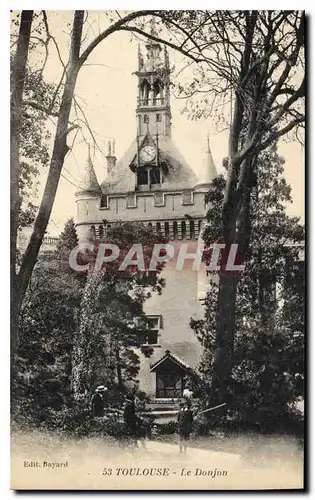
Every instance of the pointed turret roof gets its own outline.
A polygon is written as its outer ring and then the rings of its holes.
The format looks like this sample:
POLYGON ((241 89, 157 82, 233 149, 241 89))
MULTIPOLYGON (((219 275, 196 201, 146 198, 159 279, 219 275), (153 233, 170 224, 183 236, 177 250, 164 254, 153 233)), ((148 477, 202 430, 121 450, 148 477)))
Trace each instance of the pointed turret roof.
POLYGON ((207 185, 212 183, 214 179, 217 175, 217 172, 212 155, 210 147, 210 144, 209 135, 207 135, 207 149, 204 156, 202 166, 202 171, 199 176, 198 185, 207 185))
POLYGON ((78 192, 83 193, 83 192, 90 193, 94 193, 100 195, 101 193, 101 189, 97 179, 91 158, 90 151, 90 144, 88 147, 88 154, 83 173, 82 179, 80 183, 80 187, 83 188, 78 192))

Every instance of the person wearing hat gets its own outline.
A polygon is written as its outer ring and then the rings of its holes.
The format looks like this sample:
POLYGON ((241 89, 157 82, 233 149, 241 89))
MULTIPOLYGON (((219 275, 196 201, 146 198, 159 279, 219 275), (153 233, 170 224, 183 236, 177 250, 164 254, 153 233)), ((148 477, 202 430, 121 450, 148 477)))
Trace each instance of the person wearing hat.
POLYGON ((101 385, 96 388, 91 400, 91 404, 92 418, 96 418, 105 416, 104 415, 104 408, 106 400, 107 394, 107 388, 103 385, 101 385))
POLYGON ((134 444, 137 445, 137 419, 134 400, 132 396, 126 395, 125 400, 123 414, 127 435, 128 436, 130 440, 134 441, 134 444))
POLYGON ((188 401, 184 399, 184 400, 180 402, 180 407, 177 420, 178 420, 179 440, 179 451, 180 453, 184 452, 186 455, 187 449, 187 445, 190 435, 192 431, 193 421, 193 414, 191 410, 190 405, 188 401))

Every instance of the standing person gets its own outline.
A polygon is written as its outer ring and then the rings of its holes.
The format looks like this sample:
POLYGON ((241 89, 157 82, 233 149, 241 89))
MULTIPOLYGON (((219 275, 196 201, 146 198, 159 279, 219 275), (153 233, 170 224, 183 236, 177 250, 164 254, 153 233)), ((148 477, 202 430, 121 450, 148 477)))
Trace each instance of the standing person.
POLYGON ((132 397, 125 396, 125 401, 123 414, 128 438, 132 441, 133 441, 136 446, 137 444, 137 420, 134 401, 132 397))
POLYGON ((135 397, 136 419, 136 434, 139 441, 143 449, 147 448, 146 447, 146 439, 148 438, 149 430, 150 425, 149 424, 146 413, 146 404, 145 400, 135 397))
POLYGON ((137 434, 136 435, 140 442, 143 449, 146 449, 147 428, 147 424, 144 418, 138 417, 137 420, 137 431, 136 429, 137 434))
POLYGON ((91 402, 91 408, 92 418, 96 418, 105 416, 104 415, 104 411, 105 403, 107 403, 107 388, 102 385, 97 387, 92 397, 91 402))
POLYGON ((187 449, 187 445, 190 435, 192 431, 193 419, 193 414, 191 410, 190 406, 187 401, 182 401, 180 404, 180 409, 178 413, 178 417, 179 439, 179 451, 180 453, 184 452, 186 455, 187 449))

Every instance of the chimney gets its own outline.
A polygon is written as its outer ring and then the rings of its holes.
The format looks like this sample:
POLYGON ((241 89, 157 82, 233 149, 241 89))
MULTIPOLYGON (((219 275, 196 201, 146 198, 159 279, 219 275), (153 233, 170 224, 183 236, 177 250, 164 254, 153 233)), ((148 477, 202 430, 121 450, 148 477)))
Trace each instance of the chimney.
POLYGON ((111 141, 108 141, 108 155, 106 156, 107 164, 107 175, 111 175, 112 172, 116 164, 117 159, 115 155, 115 141, 114 138, 111 144, 111 141))

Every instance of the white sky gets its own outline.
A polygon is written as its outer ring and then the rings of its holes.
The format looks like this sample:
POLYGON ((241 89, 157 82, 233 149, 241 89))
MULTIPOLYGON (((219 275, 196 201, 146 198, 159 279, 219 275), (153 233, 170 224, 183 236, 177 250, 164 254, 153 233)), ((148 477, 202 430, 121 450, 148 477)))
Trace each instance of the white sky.
MULTIPOLYGON (((116 154, 119 159, 136 136, 136 122, 135 113, 137 90, 137 77, 132 74, 137 68, 137 49, 138 41, 125 31, 111 35, 97 47, 81 70, 77 81, 76 96, 103 151, 107 152, 107 138, 116 138, 116 154)), ((184 101, 172 98, 172 131, 173 140, 195 172, 200 172, 203 156, 206 146, 206 137, 209 132, 212 152, 218 171, 220 171, 222 158, 227 154, 228 131, 220 133, 216 130, 210 120, 189 121, 182 113, 184 101)), ((288 208, 288 214, 300 216, 304 221, 304 151, 298 142, 285 143, 281 141, 278 152, 283 155, 286 161, 285 168, 285 176, 292 188, 293 203, 288 208)), ((48 233, 57 236, 63 228, 64 222, 70 217, 75 216, 75 199, 74 194, 77 188, 61 176, 48 233)), ((87 154, 87 148, 82 135, 78 134, 73 150, 67 155, 62 174, 75 184, 80 185, 80 176, 87 154)), ((67 60, 69 37, 65 32, 70 30, 66 23, 71 21, 71 12, 49 12, 50 31, 57 39, 63 61, 67 60)), ((47 80, 58 82, 62 69, 56 50, 51 50, 45 74, 47 80)), ((104 27, 104 14, 100 12, 92 12, 88 19, 89 23, 88 40, 98 34, 98 29, 104 27)), ((104 181, 106 161, 100 151, 95 151, 94 166, 99 182, 104 181)), ((179 70, 183 62, 181 55, 170 51, 170 60, 179 70)), ((47 174, 41 176, 41 187, 43 187, 47 174)), ((90 137, 86 128, 83 132, 85 138, 90 137)))

